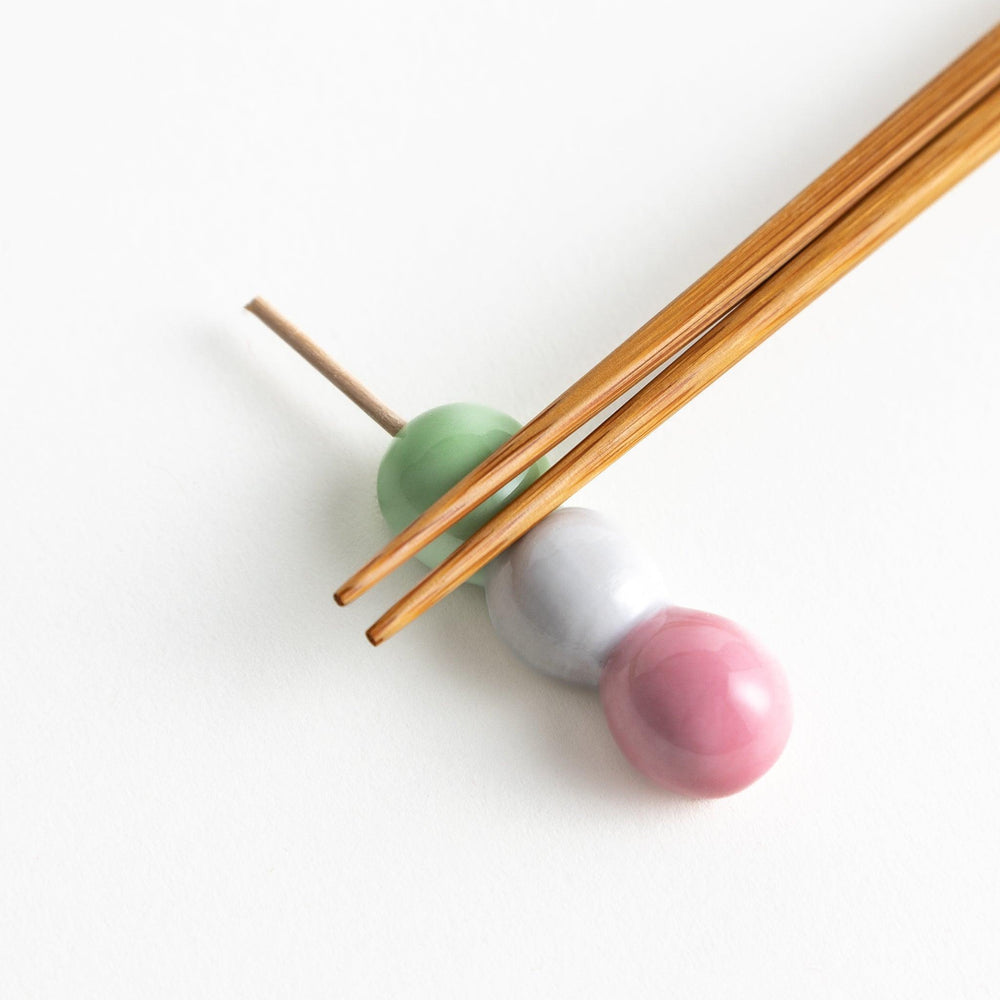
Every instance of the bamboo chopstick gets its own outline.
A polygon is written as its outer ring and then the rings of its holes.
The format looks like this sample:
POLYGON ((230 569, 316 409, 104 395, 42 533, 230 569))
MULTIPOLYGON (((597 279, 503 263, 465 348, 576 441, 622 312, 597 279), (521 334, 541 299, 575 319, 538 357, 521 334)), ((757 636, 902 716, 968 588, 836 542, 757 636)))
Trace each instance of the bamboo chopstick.
POLYGON ((1000 87, 880 185, 858 205, 774 275, 531 486, 456 551, 367 631, 373 645, 391 636, 455 588, 736 363, 967 174, 1000 148, 1000 87))
POLYGON ((996 26, 690 287, 606 357, 414 521, 338 589, 333 597, 341 605, 354 600, 590 419, 686 347, 895 170, 1000 83, 1000 27, 996 26))

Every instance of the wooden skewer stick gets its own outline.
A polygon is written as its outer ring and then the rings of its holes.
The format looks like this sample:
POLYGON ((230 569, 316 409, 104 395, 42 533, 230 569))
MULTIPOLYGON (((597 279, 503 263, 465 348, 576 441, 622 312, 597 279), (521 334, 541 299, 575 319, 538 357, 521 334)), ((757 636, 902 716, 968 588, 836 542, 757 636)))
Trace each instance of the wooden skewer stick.
POLYGON ((258 318, 392 436, 396 436, 405 424, 404 420, 379 399, 363 384, 327 354, 302 331, 260 297, 256 297, 244 307, 258 318))
POLYGON ((703 276, 592 369, 431 506, 338 589, 334 598, 342 605, 356 599, 566 437, 685 348, 905 162, 1000 83, 1000 27, 996 26, 703 276))
POLYGON ((367 630, 373 645, 390 637, 463 582, 745 356, 957 182, 1000 149, 1000 87, 924 149, 759 288, 480 530, 367 630))

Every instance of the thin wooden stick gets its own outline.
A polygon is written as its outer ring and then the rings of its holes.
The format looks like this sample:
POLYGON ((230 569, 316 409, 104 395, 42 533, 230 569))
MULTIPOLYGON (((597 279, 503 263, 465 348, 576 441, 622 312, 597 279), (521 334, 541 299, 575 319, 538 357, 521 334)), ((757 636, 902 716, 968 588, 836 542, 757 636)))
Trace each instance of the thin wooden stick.
POLYGON ((302 331, 260 297, 256 297, 244 307, 257 317, 391 435, 395 437, 405 424, 404 420, 381 401, 362 383, 327 354, 302 331))
POLYGON ((484 500, 698 337, 895 170, 1000 83, 1000 28, 999 24, 703 276, 591 370, 429 508, 338 589, 334 596, 339 605, 349 603, 377 583, 484 500))
POLYGON ((999 88, 880 186, 846 216, 790 262, 660 374, 462 546, 374 624, 367 634, 374 645, 389 637, 449 593, 751 351, 941 195, 1000 148, 1000 92, 999 88))

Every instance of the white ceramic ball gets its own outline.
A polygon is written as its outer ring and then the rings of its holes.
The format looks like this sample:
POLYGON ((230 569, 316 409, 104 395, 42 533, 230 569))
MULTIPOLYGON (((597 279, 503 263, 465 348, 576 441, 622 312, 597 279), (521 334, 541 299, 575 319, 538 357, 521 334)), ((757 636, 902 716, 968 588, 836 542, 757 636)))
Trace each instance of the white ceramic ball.
POLYGON ((497 633, 518 656, 537 669, 564 679, 597 686, 603 665, 614 648, 632 627, 668 604, 661 575, 646 554, 602 515, 586 508, 561 508, 548 516, 491 564, 486 586, 486 597, 490 616, 497 633))

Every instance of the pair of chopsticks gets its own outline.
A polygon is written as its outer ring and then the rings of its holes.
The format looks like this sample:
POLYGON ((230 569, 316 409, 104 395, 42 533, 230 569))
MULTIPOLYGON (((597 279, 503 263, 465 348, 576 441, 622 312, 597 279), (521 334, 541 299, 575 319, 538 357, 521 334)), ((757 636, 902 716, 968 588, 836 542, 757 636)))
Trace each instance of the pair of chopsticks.
POLYGON ((590 419, 674 357, 678 357, 391 608, 366 633, 374 645, 391 636, 461 584, 737 362, 1000 147, 1000 27, 996 26, 702 277, 605 358, 413 522, 335 592, 337 604, 352 602, 590 419))

